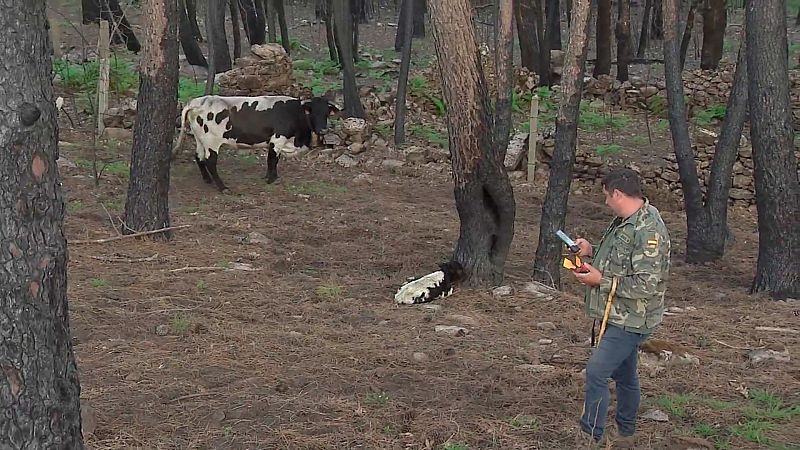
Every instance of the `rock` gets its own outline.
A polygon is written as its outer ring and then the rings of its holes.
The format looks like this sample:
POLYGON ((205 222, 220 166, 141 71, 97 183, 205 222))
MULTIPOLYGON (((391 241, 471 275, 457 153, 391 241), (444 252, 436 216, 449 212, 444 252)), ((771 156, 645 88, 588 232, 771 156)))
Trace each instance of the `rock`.
POLYGON ((142 374, 137 371, 133 371, 124 377, 125 381, 136 382, 140 381, 142 377, 141 375, 142 374))
POLYGON ((496 297, 501 297, 509 295, 512 293, 512 287, 508 285, 494 288, 492 291, 493 296, 496 297))
POLYGON ((435 325, 435 331, 438 332, 458 336, 464 336, 469 334, 469 330, 463 327, 456 326, 440 325, 435 325))
POLYGON ((749 200, 754 198, 754 193, 748 190, 740 188, 731 188, 729 194, 731 199, 740 200, 749 200))
POLYGON ((424 362, 428 360, 429 359, 427 355, 425 353, 421 352, 414 352, 412 356, 415 361, 420 362, 424 362))
POLYGON ((164 336, 168 335, 170 330, 168 325, 162 324, 157 326, 155 331, 158 336, 164 336))
POLYGON ((367 124, 366 120, 360 118, 352 117, 347 117, 342 123, 342 129, 348 136, 352 136, 358 134, 364 134, 367 129, 367 124))
POLYGON ((540 345, 549 345, 553 343, 553 341, 552 339, 542 338, 543 339, 539 339, 537 343, 540 345))
POLYGON ((292 338, 299 338, 303 337, 302 333, 293 330, 288 332, 288 336, 292 338))
POLYGON ((341 145, 342 141, 340 137, 335 133, 326 133, 323 138, 323 144, 325 145, 336 146, 341 145))
POLYGON ((528 151, 528 139, 529 133, 522 132, 514 135, 509 142, 504 162, 505 167, 509 170, 516 170, 520 157, 521 153, 528 151))
POLYGON ((423 148, 415 146, 411 146, 403 150, 404 158, 407 163, 411 164, 415 164, 419 165, 428 162, 428 152, 423 148))
POLYGON ((556 325, 552 322, 541 322, 536 324, 537 329, 545 331, 552 331, 556 330, 556 325))
POLYGON ((343 154, 337 158, 336 158, 335 162, 341 166, 345 168, 351 168, 358 165, 358 160, 347 154, 343 154))
POLYGON ((515 367, 517 368, 515 369, 529 371, 536 373, 540 373, 547 372, 554 370, 555 366, 544 364, 522 364, 515 367))
POLYGON ((353 155, 357 155, 367 150, 367 148, 365 144, 356 142, 351 144, 348 148, 348 152, 353 155))
POLYGON ((252 232, 242 239, 242 243, 247 244, 270 244, 273 242, 269 238, 258 232, 252 232))
POLYGON ((641 418, 655 421, 660 422, 668 422, 669 418, 667 414, 660 410, 657 409, 653 410, 649 410, 642 414, 641 418))
POLYGON ((528 282, 523 286, 523 290, 528 293, 533 295, 536 298, 552 298, 556 294, 556 290, 537 282, 528 282))
POLYGON ((790 358, 788 350, 778 351, 770 349, 756 349, 748 352, 749 364, 751 367, 755 366, 764 361, 773 360, 777 362, 789 362, 790 358))
POLYGON ((401 167, 405 165, 405 162, 397 160, 389 159, 385 159, 387 160, 382 161, 381 165, 383 168, 390 169, 396 169, 401 167))
POLYGON ((373 184, 374 180, 372 176, 366 173, 362 173, 353 178, 353 183, 358 184, 373 184))
POLYGON ((235 67, 228 71, 217 75, 221 95, 259 95, 280 94, 298 97, 307 97, 300 86, 293 86, 293 70, 291 60, 280 44, 272 43, 258 44, 251 46, 250 53, 237 60, 235 67))

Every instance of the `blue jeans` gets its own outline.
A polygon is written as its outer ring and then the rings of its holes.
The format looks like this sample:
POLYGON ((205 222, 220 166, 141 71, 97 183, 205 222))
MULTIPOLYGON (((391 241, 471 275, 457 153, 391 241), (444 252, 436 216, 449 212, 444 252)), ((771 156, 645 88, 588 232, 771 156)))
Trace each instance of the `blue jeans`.
POLYGON ((593 352, 586 367, 586 384, 584 410, 580 423, 582 431, 593 436, 599 441, 603 436, 610 396, 608 378, 612 378, 616 384, 617 401, 616 420, 620 434, 624 436, 633 435, 640 402, 640 389, 637 369, 639 345, 649 336, 626 331, 609 323, 599 345, 593 352))

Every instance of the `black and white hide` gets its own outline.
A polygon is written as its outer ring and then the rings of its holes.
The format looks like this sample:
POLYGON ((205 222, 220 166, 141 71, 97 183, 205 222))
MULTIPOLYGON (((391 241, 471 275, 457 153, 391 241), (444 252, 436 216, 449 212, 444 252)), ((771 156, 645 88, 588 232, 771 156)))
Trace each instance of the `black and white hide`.
POLYGON ((439 264, 440 270, 421 277, 411 279, 398 289, 394 297, 395 304, 417 304, 430 302, 437 299, 444 298, 452 294, 454 285, 462 279, 464 275, 463 267, 456 261, 450 261, 450 262, 439 264))

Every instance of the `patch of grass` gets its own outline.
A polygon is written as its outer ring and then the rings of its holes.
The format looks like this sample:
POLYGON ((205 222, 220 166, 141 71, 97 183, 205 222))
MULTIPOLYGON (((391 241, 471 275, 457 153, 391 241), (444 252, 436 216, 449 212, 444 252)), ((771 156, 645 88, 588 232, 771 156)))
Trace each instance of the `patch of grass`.
MULTIPOLYGON (((60 85, 81 92, 96 93, 99 75, 99 61, 91 61, 80 64, 71 63, 62 59, 55 59, 53 63, 53 70, 60 78, 60 85)), ((110 59, 109 82, 109 90, 117 92, 126 91, 138 86, 138 74, 134 69, 133 63, 127 59, 113 55, 110 59)))
POLYGON ((200 290, 204 290, 207 288, 207 284, 204 280, 200 279, 199 279, 196 284, 197 289, 200 290))
POLYGON ((191 324, 188 318, 181 314, 176 314, 173 318, 171 322, 171 328, 173 332, 178 335, 186 335, 189 331, 191 324))
POLYGON ((317 194, 340 193, 347 192, 348 189, 344 186, 328 183, 324 181, 315 181, 311 182, 306 182, 296 185, 289 185, 285 188, 287 192, 295 194, 301 194, 310 195, 317 194))
POLYGON ((743 423, 732 426, 729 429, 732 434, 748 441, 759 444, 766 444, 769 440, 766 435, 767 432, 772 431, 776 429, 776 425, 768 422, 757 420, 751 420, 743 423))
POLYGON ((392 137, 392 129, 390 126, 383 124, 378 124, 373 127, 375 132, 383 138, 388 139, 392 137))
POLYGON ((79 211, 85 207, 84 203, 80 200, 70 200, 67 204, 67 211, 71 213, 79 211))
POLYGON ((124 178, 128 178, 130 171, 130 167, 126 161, 119 160, 110 162, 104 165, 101 171, 107 173, 116 175, 124 178))
POLYGON ((672 394, 660 398, 655 402, 661 407, 667 411, 671 415, 678 417, 683 417, 685 414, 685 407, 691 399, 691 396, 687 394, 672 394))
MULTIPOLYGON (((205 95, 205 81, 198 81, 192 78, 181 77, 179 80, 178 93, 178 98, 184 105, 195 98, 205 95)), ((219 85, 215 83, 212 90, 213 94, 219 94, 219 85)))
POLYGON ((701 397, 700 400, 709 407, 717 411, 725 411, 733 409, 737 407, 737 406, 734 402, 730 402, 716 399, 713 398, 701 397))
POLYGON ((431 143, 439 146, 445 149, 449 147, 449 140, 446 134, 432 128, 432 127, 424 125, 413 125, 408 129, 411 133, 431 143))
POLYGON ((647 137, 639 135, 632 137, 632 142, 636 145, 645 145, 649 143, 649 141, 647 137))
POLYGON ((107 284, 106 280, 98 278, 93 278, 90 280, 90 284, 95 288, 100 288, 107 287, 108 284, 107 284))
POLYGON ((517 415, 508 419, 508 421, 510 426, 516 429, 522 429, 536 431, 540 428, 541 424, 540 420, 536 416, 521 415, 517 415))
POLYGON ((695 114, 694 121, 699 125, 704 126, 708 126, 716 121, 723 120, 725 116, 726 112, 726 105, 722 104, 718 104, 710 107, 706 109, 702 110, 695 114))
POLYGON ((378 393, 368 393, 366 397, 366 403, 373 406, 384 406, 390 401, 391 397, 388 393, 384 392, 378 393))
POLYGON ((752 402, 761 407, 749 407, 745 409, 744 414, 748 419, 757 420, 785 420, 800 415, 800 405, 785 406, 782 400, 773 394, 765 390, 753 389, 749 394, 752 402))
POLYGON ((336 285, 320 285, 315 289, 316 294, 321 297, 331 299, 336 299, 340 298, 344 295, 345 291, 344 287, 336 285))
POLYGON ((466 444, 455 442, 449 442, 441 445, 441 450, 468 450, 469 448, 466 444))
POLYGON ((617 144, 603 144, 595 147, 594 152, 596 154, 599 156, 604 157, 616 154, 622 151, 622 147, 617 144))
POLYGON ((655 127, 657 131, 664 132, 668 130, 669 128, 669 121, 666 119, 659 119, 657 122, 655 127))
POLYGON ((616 130, 620 130, 624 129, 630 124, 631 120, 628 116, 621 112, 609 113, 598 111, 591 107, 588 101, 582 101, 580 107, 579 128, 590 131, 594 131, 609 128, 616 130))

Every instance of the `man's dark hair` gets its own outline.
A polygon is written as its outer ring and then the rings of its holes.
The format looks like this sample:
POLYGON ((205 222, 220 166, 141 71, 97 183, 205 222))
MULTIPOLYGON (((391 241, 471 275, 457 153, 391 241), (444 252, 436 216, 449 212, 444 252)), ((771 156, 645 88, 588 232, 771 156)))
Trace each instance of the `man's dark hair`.
POLYGON ((610 193, 617 190, 631 197, 639 198, 643 197, 640 178, 636 171, 628 168, 619 168, 611 171, 602 179, 601 185, 610 193))

